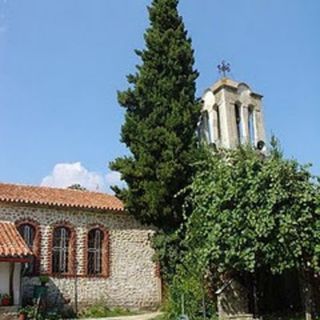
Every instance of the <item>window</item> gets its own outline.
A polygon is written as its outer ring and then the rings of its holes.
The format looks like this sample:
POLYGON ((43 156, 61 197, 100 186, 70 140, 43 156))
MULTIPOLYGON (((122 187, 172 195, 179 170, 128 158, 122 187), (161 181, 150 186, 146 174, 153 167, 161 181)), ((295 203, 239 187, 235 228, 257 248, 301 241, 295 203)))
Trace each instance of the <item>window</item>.
POLYGON ((109 234, 103 225, 92 225, 89 229, 86 237, 86 241, 84 253, 84 260, 85 262, 84 269, 89 277, 109 277, 109 234))
POLYGON ((216 142, 220 142, 221 140, 221 126, 220 113, 219 106, 215 106, 213 110, 214 110, 215 131, 215 138, 216 142))
POLYGON ((237 104, 235 104, 235 113, 236 125, 237 135, 238 143, 239 145, 242 141, 242 130, 241 113, 241 109, 239 105, 237 104))
POLYGON ((207 111, 204 111, 202 114, 201 124, 202 130, 202 137, 203 141, 207 142, 209 145, 209 143, 213 141, 211 141, 211 134, 210 130, 211 130, 209 122, 209 116, 207 111))
POLYGON ((70 246, 70 239, 71 233, 69 229, 65 227, 56 227, 53 232, 52 247, 52 272, 56 274, 64 274, 70 272, 70 256, 69 258, 70 252, 69 248, 70 246))
POLYGON ((104 236, 103 232, 99 229, 94 229, 89 232, 88 237, 88 270, 87 270, 89 275, 98 275, 102 273, 102 249, 103 244, 104 236))
POLYGON ((249 137, 249 141, 253 146, 255 142, 254 122, 254 112, 252 107, 251 106, 248 110, 248 125, 249 137))
MULTIPOLYGON (((34 248, 36 232, 36 228, 32 225, 28 223, 22 223, 18 226, 18 230, 30 250, 34 252, 34 248)), ((33 275, 35 272, 35 257, 32 257, 32 259, 30 262, 23 264, 22 269, 22 274, 25 275, 33 275)))

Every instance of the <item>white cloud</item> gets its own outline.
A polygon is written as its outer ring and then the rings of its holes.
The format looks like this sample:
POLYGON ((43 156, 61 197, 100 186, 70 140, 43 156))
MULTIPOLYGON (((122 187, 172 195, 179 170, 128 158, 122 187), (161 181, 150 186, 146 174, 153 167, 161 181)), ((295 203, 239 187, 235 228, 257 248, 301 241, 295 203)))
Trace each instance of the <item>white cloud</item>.
POLYGON ((111 171, 105 176, 107 184, 112 185, 120 185, 122 184, 121 180, 121 176, 119 172, 113 171, 111 171))
POLYGON ((110 185, 121 185, 120 176, 118 172, 111 171, 106 175, 88 170, 79 162, 74 163, 59 163, 55 165, 51 174, 47 176, 42 179, 41 186, 57 187, 62 188, 66 188, 74 184, 79 184, 89 190, 93 191, 106 192, 110 192, 110 185))

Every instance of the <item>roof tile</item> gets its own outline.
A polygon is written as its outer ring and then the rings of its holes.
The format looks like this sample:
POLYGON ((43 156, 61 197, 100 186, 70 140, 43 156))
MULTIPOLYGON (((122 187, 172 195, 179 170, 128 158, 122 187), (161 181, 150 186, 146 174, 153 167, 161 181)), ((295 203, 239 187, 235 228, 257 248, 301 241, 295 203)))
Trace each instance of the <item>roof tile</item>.
POLYGON ((0 183, 0 201, 5 202, 25 204, 33 204, 49 206, 73 208, 99 210, 123 211, 124 209, 123 203, 117 197, 102 193, 76 190, 34 186, 8 184, 0 183))
POLYGON ((32 253, 26 244, 18 231, 13 223, 9 222, 0 221, 0 258, 17 258, 26 257, 32 255, 32 253))

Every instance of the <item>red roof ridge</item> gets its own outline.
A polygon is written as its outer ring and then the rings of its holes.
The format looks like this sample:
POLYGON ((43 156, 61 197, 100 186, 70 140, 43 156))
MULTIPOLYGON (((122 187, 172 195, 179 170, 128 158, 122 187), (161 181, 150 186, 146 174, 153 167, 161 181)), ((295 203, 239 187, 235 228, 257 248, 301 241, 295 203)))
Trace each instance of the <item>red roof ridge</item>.
POLYGON ((41 204, 51 206, 55 206, 70 207, 90 209, 124 211, 124 207, 122 202, 116 196, 105 193, 86 190, 79 190, 46 186, 40 186, 21 184, 4 183, 0 182, 0 201, 14 202, 30 204, 41 204))
POLYGON ((0 186, 5 185, 3 186, 21 187, 25 187, 39 189, 39 188, 43 189, 67 191, 76 192, 85 192, 95 194, 104 195, 112 197, 116 197, 115 196, 104 192, 93 191, 89 190, 85 190, 73 189, 66 187, 67 188, 59 187, 45 186, 39 185, 35 185, 23 183, 12 183, 0 182, 0 186))

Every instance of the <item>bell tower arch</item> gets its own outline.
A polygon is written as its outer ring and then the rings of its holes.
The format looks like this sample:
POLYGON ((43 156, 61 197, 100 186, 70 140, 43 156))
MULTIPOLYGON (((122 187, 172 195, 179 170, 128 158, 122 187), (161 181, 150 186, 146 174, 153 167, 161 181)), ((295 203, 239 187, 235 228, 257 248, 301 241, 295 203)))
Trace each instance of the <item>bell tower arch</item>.
POLYGON ((258 149, 262 150, 266 142, 265 129, 262 106, 262 95, 252 91, 248 85, 242 82, 237 82, 226 77, 224 77, 213 84, 213 86, 206 90, 202 98, 203 103, 201 117, 199 124, 199 130, 201 139, 206 141, 210 144, 214 144, 218 148, 235 148, 241 144, 250 144, 258 149))

